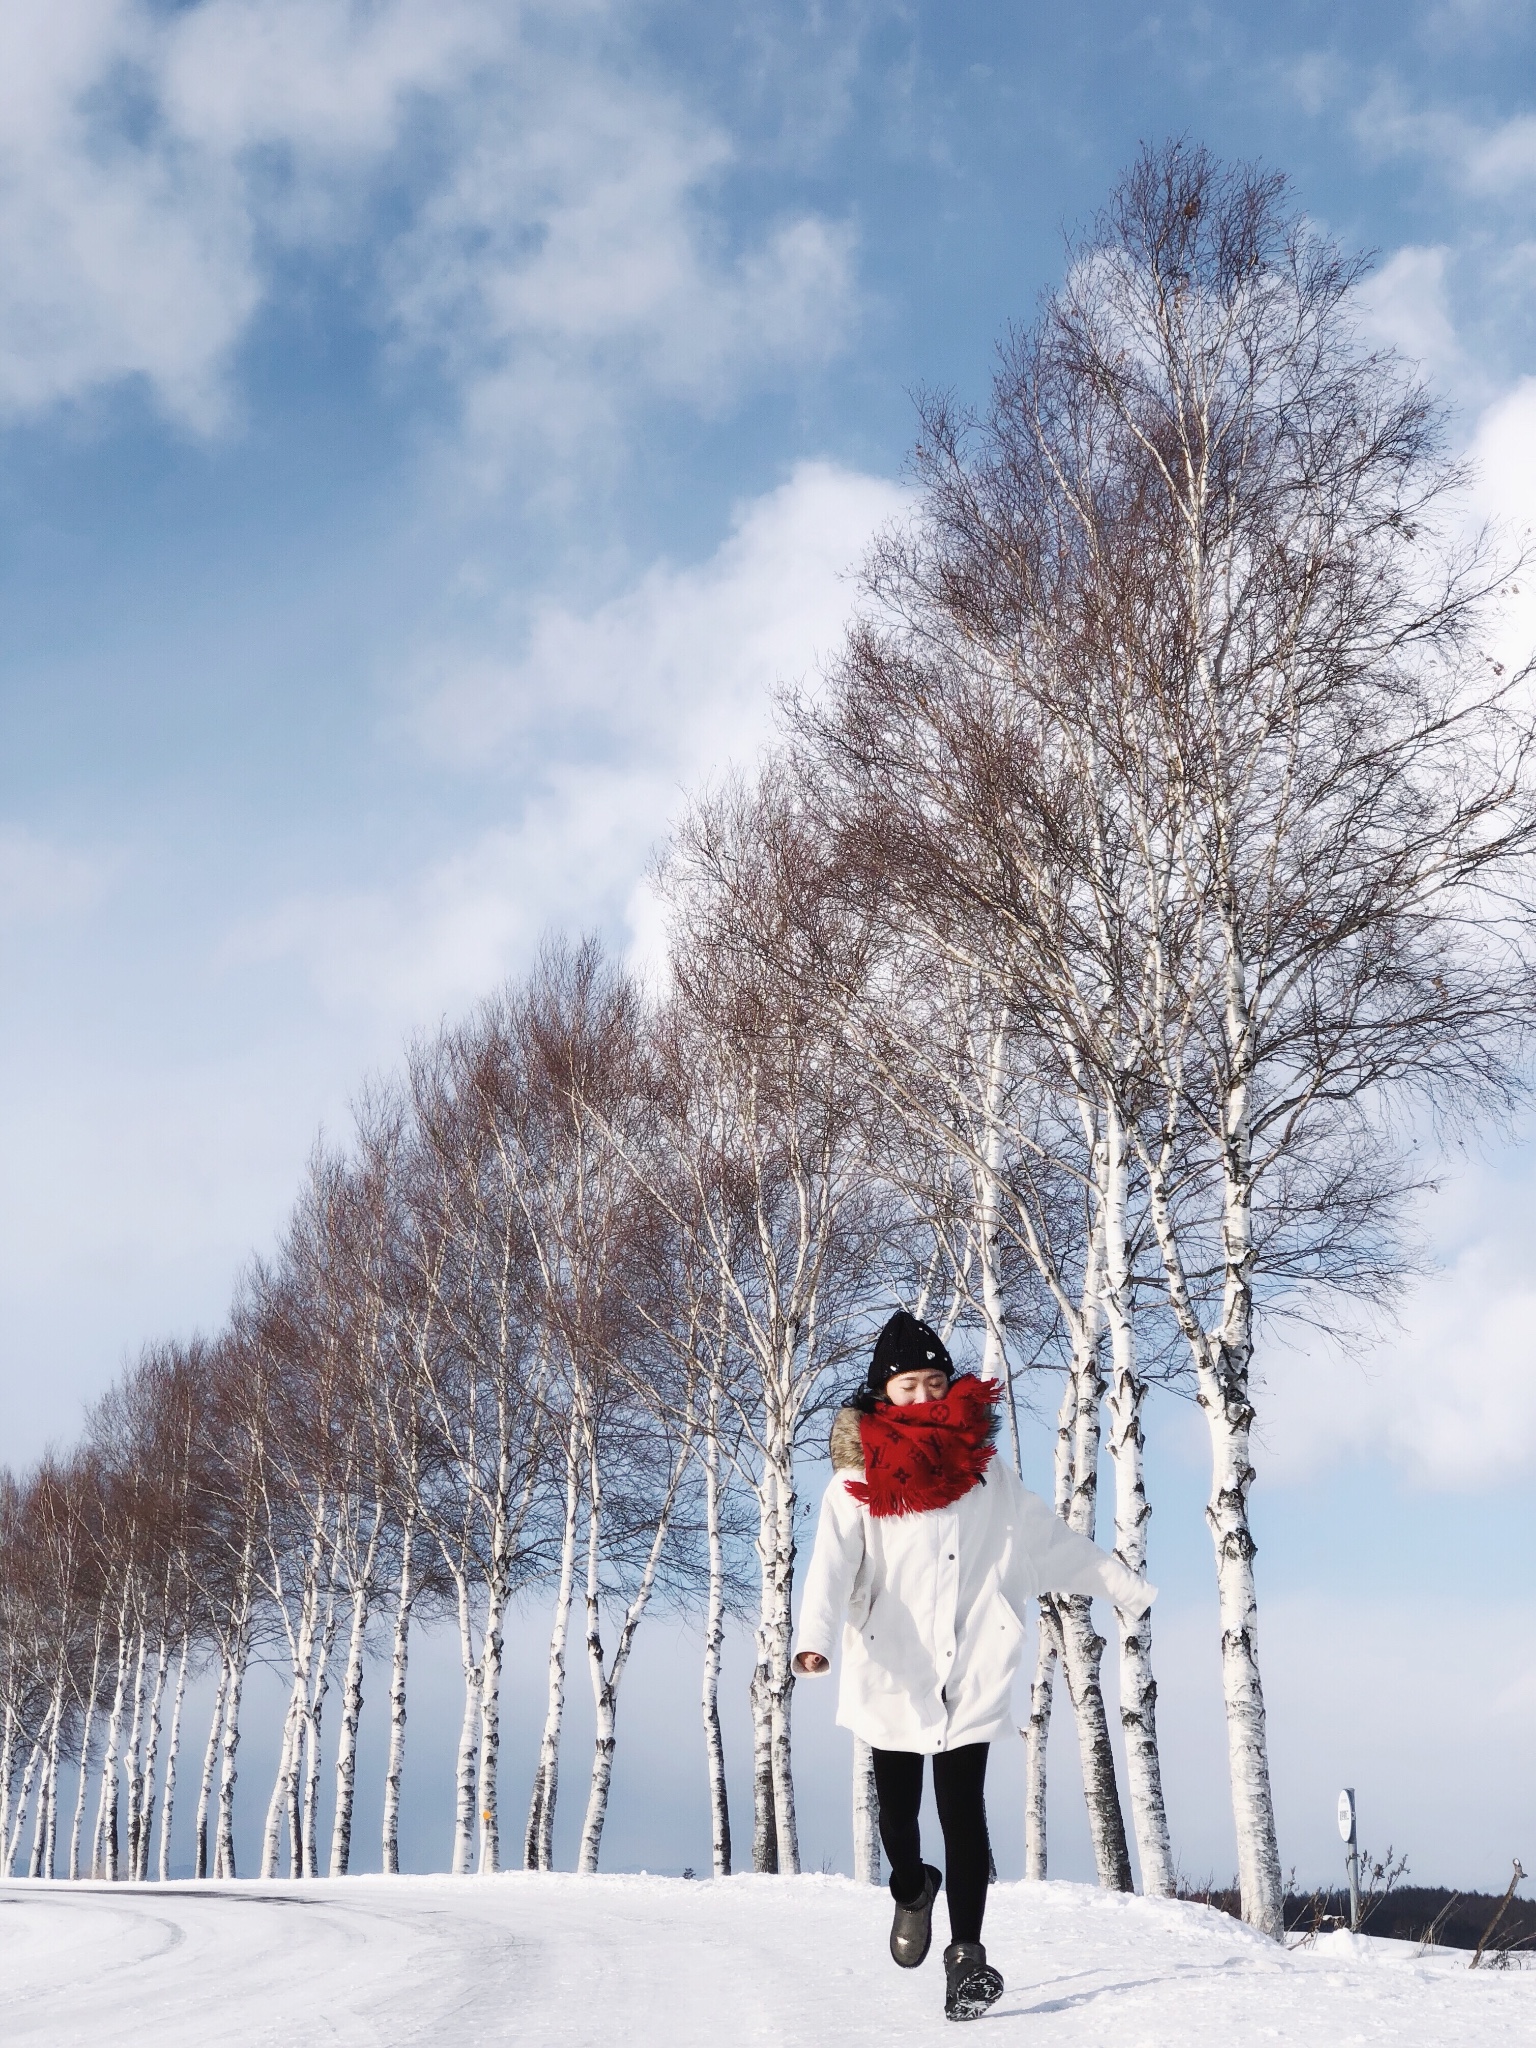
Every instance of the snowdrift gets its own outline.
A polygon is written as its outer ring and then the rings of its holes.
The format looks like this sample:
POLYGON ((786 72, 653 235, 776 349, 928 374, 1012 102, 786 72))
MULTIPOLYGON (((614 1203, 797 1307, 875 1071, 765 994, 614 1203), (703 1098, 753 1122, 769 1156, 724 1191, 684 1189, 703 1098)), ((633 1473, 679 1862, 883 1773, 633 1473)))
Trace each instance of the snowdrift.
POLYGON ((364 1878, 327 1882, 91 1886, 19 1881, 0 1886, 0 2025, 7 2048, 36 2043, 52 2048, 228 2048, 519 2043, 521 2048, 882 2048, 936 2041, 1046 2048, 1241 2048, 1248 2043, 1393 2043, 1395 2048, 1467 2048, 1536 2042, 1536 1969, 1469 1973, 1466 1956, 1340 1934, 1285 1952, 1208 1908, 1110 1895, 1077 1885, 999 1884, 991 1895, 985 1938, 1009 1986, 995 2011, 965 2036, 943 2019, 939 1945, 921 1971, 897 1972, 884 1951, 890 1915, 885 1893, 830 1876, 697 1882, 639 1876, 516 1875, 492 1879, 364 1878))

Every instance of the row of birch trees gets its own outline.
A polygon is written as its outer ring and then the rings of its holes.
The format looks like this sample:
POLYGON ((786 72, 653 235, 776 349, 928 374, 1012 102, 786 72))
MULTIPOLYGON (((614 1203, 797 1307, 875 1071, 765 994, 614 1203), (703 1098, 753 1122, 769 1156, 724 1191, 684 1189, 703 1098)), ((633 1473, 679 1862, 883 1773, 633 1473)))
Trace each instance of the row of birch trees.
MULTIPOLYGON (((815 687, 786 698, 781 740, 755 769, 695 799, 655 869, 671 935, 659 987, 643 987, 592 944, 549 943, 532 974, 410 1054, 403 1077, 366 1095, 345 1148, 317 1154, 276 1255, 251 1267, 216 1339, 152 1347, 96 1410, 81 1448, 7 1484, 0 1502, 0 1844, 35 1874, 166 1876, 179 1771, 195 1804, 194 1870, 231 1876, 243 1686, 253 1658, 285 1673, 288 1699, 262 1836, 262 1874, 348 1871, 364 1678, 377 1673, 390 1715, 381 1865, 396 1869, 412 1630, 452 1629, 463 1666, 451 1868, 550 1867, 569 1656, 583 1645, 597 1724, 577 1863, 598 1868, 625 1669, 649 1606, 683 1602, 702 1615, 701 1719, 717 1874, 734 1866, 719 1682, 727 1617, 752 1615, 752 1868, 797 1870, 789 1638, 805 1456, 894 1304, 924 1312, 1005 1391, 1005 1453, 1019 1463, 1043 1418, 1058 1513, 1141 1571, 1149 1566, 1148 1405, 1182 1394, 1204 1415, 1232 1803, 1244 1917, 1278 1936, 1283 1902, 1260 1664, 1252 1494, 1262 1335, 1290 1313, 1341 1327, 1410 1272, 1417 1156, 1507 1115, 1523 1089, 1533 988, 1527 871, 1536 825, 1527 680, 1487 651, 1513 563, 1465 521, 1443 421, 1422 386, 1362 335, 1355 297, 1364 272, 1293 212, 1282 180, 1180 144, 1144 153, 1082 237, 1034 323, 1006 337, 985 408, 921 399, 913 513, 876 540, 844 647, 815 687), (535 1599, 550 1612, 543 1724, 521 1844, 503 1839, 499 1734, 508 1612, 535 1599), (213 1715, 180 1763, 189 1673, 213 1675, 213 1715)), ((1169 1892, 1176 1866, 1161 1781, 1151 1618, 1114 1615, 1113 1648, 1077 1597, 1043 1602, 1028 1708, 1027 1874, 1046 1876, 1046 1735, 1064 1679, 1100 1883, 1169 1892)), ((867 1775, 855 1768, 858 1862, 875 1870, 867 1775)))

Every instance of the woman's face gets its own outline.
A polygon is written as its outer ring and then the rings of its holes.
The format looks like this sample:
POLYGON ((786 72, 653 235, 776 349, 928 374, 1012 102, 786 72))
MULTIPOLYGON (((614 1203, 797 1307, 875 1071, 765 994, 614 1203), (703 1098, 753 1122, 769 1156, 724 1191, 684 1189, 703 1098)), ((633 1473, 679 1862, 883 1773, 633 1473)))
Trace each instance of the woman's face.
POLYGON ((903 1406, 920 1404, 942 1400, 949 1390, 949 1376, 935 1367, 894 1374, 886 1383, 886 1398, 894 1405, 903 1406))

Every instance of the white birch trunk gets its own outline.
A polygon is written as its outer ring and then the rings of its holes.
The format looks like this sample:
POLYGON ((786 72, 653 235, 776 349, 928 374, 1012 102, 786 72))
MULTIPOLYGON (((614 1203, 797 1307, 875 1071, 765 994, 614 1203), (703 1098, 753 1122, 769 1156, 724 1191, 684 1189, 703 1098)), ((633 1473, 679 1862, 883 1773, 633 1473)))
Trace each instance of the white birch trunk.
POLYGON ((774 1775, 771 1647, 767 1623, 771 1607, 775 1547, 773 1536, 773 1482, 771 1470, 765 1467, 757 1479, 758 1525, 757 1546, 760 1574, 760 1607, 750 1699, 753 1727, 753 1785, 754 1801, 753 1868, 755 1874, 777 1874, 780 1866, 774 1775))
POLYGON ((42 1877, 47 1817, 49 1782, 49 1762, 46 1747, 43 1754, 32 1842, 28 1863, 28 1877, 35 1880, 42 1877))
POLYGON ((1026 1740, 1025 1880, 1045 1882, 1048 1872, 1047 1841, 1047 1774, 1048 1742, 1056 1669, 1060 1652, 1059 1633, 1054 1612, 1047 1598, 1039 1602, 1037 1661, 1031 1685, 1029 1720, 1023 1732, 1026 1740))
POLYGON ((1245 1920, 1276 1940, 1283 1939, 1283 1885, 1268 1764, 1266 1718, 1258 1655, 1257 1601, 1247 1497, 1255 1476, 1249 1452, 1253 1412, 1249 1387, 1253 1342, 1251 1149, 1248 1128, 1248 1092, 1245 1085, 1233 1089, 1227 1117, 1226 1180, 1223 1226, 1225 1277, 1222 1321, 1211 1369, 1202 1376, 1197 1395, 1208 1419, 1214 1476, 1207 1514, 1215 1549, 1222 1630, 1223 1679, 1242 1906, 1245 1920))
POLYGON ((324 1502, 316 1510, 300 1588, 297 1624, 288 1609, 281 1559, 268 1537, 272 1568, 271 1588, 287 1634, 290 1664, 290 1695, 279 1755, 264 1826, 260 1876, 265 1880, 276 1878, 284 1818, 288 1823, 290 1876, 297 1878, 304 1872, 299 1783, 304 1737, 308 1724, 310 1687, 319 1618, 319 1589, 324 1546, 324 1502))
POLYGON ((4 1874, 7 1879, 13 1875, 15 1855, 21 1839, 30 1805, 33 1784, 39 1764, 44 1754, 44 1744, 41 1737, 32 1746, 25 1767, 6 1848, 4 1874))
POLYGON ((1006 1344, 1006 1302, 1001 1280, 999 1253, 999 1179, 1003 1158, 1002 1104, 1004 1081, 1004 1034, 1001 1026, 990 1035, 983 1112, 985 1119, 978 1190, 976 1229, 981 1270, 985 1332, 981 1377, 995 1381, 1004 1389, 1014 1470, 1022 1471, 1021 1445, 1013 1380, 1006 1344))
POLYGON ((711 1384, 705 1451, 706 1491, 706 1522, 709 1570, 701 1696, 712 1822, 712 1868, 715 1878, 729 1877, 733 1869, 728 1792, 719 1708, 719 1686, 724 1630, 725 1570, 721 1514, 721 1479, 718 1434, 718 1380, 711 1384))
POLYGON ((334 1651, 337 1620, 333 1575, 328 1592, 326 1619, 321 1635, 312 1678, 312 1689, 307 1700, 304 1729, 305 1759, 301 1838, 301 1867, 304 1878, 318 1877, 319 1793, 323 1760, 323 1708, 329 1685, 330 1662, 334 1651))
POLYGON ((142 1749, 146 1685, 147 1631, 141 1626, 138 1632, 129 1737, 125 1755, 125 1773, 127 1781, 127 1875, 129 1881, 137 1881, 144 1780, 142 1749))
POLYGON ((118 1628, 119 1642, 117 1675, 102 1768, 95 1843, 93 1855, 93 1876, 115 1882, 118 1876, 118 1759, 124 1701, 128 1679, 129 1639, 126 1632, 126 1612, 120 1614, 118 1628))
POLYGON ((95 1634, 91 1679, 82 1714, 79 1754, 79 1769, 71 1831, 69 1873, 72 1881, 80 1878, 80 1855, 89 1778, 90 1744, 100 1676, 100 1657, 102 1630, 99 1622, 95 1634))
POLYGON ((239 1743, 239 1718, 248 1645, 242 1633, 232 1656, 224 1705, 218 1809, 215 1876, 232 1880, 237 1874, 233 1827, 234 1796, 238 1776, 236 1759, 239 1743))
POLYGON ((503 1392, 498 1480, 490 1511, 490 1559, 485 1583, 486 1613, 479 1669, 479 1750, 478 1761, 479 1873, 492 1875, 500 1870, 499 1829, 500 1698, 503 1666, 505 1610, 509 1601, 522 1529, 533 1499, 537 1464, 529 1460, 518 1498, 513 1498, 511 1444, 515 1434, 503 1392))
MULTIPOLYGON (((260 1876, 266 1882, 278 1877, 283 1819, 290 1812, 295 1775, 298 1768, 298 1750, 303 1711, 298 1678, 291 1681, 277 1766, 264 1824, 260 1876)), ((292 1875, 298 1876, 297 1844, 291 1841, 292 1875)))
POLYGON ((160 1638, 144 1742, 138 1824, 133 1861, 133 1875, 136 1882, 147 1882, 149 1868, 159 1745, 162 1729, 161 1717, 164 1690, 169 1664, 169 1644, 163 1633, 160 1638))
POLYGON ((3 1735, 0 1739, 0 1854, 2 1854, 9 1837, 13 1777, 15 1765, 15 1737, 17 1716, 14 1701, 8 1697, 5 1707, 3 1735))
POLYGON ((1214 1340, 1205 1331, 1191 1297, 1169 1202, 1163 1160, 1144 1155, 1152 1219, 1162 1254, 1170 1301, 1196 1367, 1198 1401, 1206 1417, 1212 1456, 1212 1482, 1206 1513, 1215 1551, 1230 1781, 1237 1838, 1239 1883, 1244 1920, 1276 1940, 1283 1939, 1283 1887, 1268 1766, 1264 1700, 1258 1662, 1254 1544, 1248 1520, 1248 1493, 1255 1476, 1249 1455, 1253 1415, 1249 1387, 1252 1347, 1252 1267, 1251 1166, 1246 1088, 1235 1090, 1227 1109, 1226 1181, 1223 1232, 1225 1273, 1221 1326, 1214 1340))
POLYGON ((382 1821, 382 1867, 384 1874, 399 1874, 398 1832, 407 1714, 407 1687, 410 1624, 415 1594, 413 1571, 414 1517, 408 1516, 404 1525, 391 1660, 390 1703, 390 1736, 382 1821))
MULTIPOLYGON (((1108 1406, 1115 1489, 1116 1553, 1129 1570, 1143 1577, 1147 1568, 1147 1529, 1151 1514, 1144 1483, 1142 1410, 1146 1386, 1138 1374, 1132 1313, 1127 1210, 1127 1139, 1113 1103, 1107 1107, 1104 1155, 1105 1306, 1111 1341, 1112 1377, 1108 1406)), ((1150 1610, 1135 1619, 1115 1610, 1120 1652, 1121 1718, 1133 1823, 1144 1894, 1158 1898, 1173 1894, 1175 1875, 1162 1787, 1155 1712, 1157 1689, 1152 1667, 1150 1610)))
POLYGON ((290 1880, 298 1880, 302 1874, 302 1836, 301 1791, 305 1718, 301 1709, 293 1738, 292 1766, 288 1776, 282 1813, 279 1834, 286 1832, 287 1850, 287 1873, 290 1880))
POLYGON ((51 1880, 55 1876, 57 1847, 59 1780, 66 1673, 61 1669, 57 1680, 53 1704, 48 1763, 47 1812, 42 1875, 51 1880))
POLYGON ((585 1586, 586 1644, 595 1715, 594 1754, 586 1814, 578 1856, 578 1871, 584 1874, 596 1873, 602 1825, 604 1821, 614 1739, 614 1714, 606 1683, 606 1660, 601 1635, 599 1572, 601 1535, 602 1487, 596 1457, 588 1457, 588 1527, 585 1586))
POLYGON ((480 1736, 478 1766, 479 1800, 479 1873, 487 1876, 499 1871, 499 1717, 506 1594, 501 1570, 496 1570, 487 1586, 487 1624, 480 1663, 480 1736))
POLYGON ((770 1685, 772 1761, 775 1827, 780 1874, 798 1874, 800 1870, 791 1749, 791 1706, 795 1680, 791 1662, 792 1630, 792 1602, 795 1547, 793 1523, 796 1501, 790 1447, 781 1437, 774 1476, 772 1533, 773 1559, 770 1608, 765 1617, 770 1685))
POLYGON ((480 1674, 473 1644, 473 1618, 467 1579, 457 1574, 457 1596, 464 1691, 464 1706, 457 1752, 455 1788, 455 1822, 452 1861, 452 1874, 461 1875, 469 1872, 475 1829, 476 1753, 476 1728, 480 1699, 480 1674))
POLYGON ((1128 1845, 1119 1800, 1107 1712, 1102 1689, 1102 1658, 1106 1643, 1093 1627, 1090 1603, 1086 1596, 1072 1595, 1055 1601, 1061 1630, 1062 1663, 1078 1732, 1080 1763, 1098 1880, 1102 1888, 1129 1891, 1133 1889, 1128 1845))
POLYGON ((882 1881, 878 1793, 875 1780, 871 1746, 856 1736, 853 1743, 852 1805, 855 1882, 877 1885, 882 1881))
POLYGON ((356 1755, 363 1699, 363 1684, 370 1585, 382 1514, 382 1507, 375 1509, 374 1525, 365 1563, 352 1588, 351 1613, 346 1670, 344 1680, 342 1721, 338 1739, 335 1800, 329 1860, 329 1876, 338 1877, 348 1874, 356 1769, 356 1755))
POLYGON ((669 1531, 674 1504, 692 1448, 686 1441, 675 1461, 641 1577, 624 1616, 612 1661, 605 1672, 600 1630, 600 1595, 598 1572, 601 1517, 601 1484, 595 1455, 588 1459, 589 1533, 586 1603, 588 1622, 587 1644, 593 1685, 596 1726, 592 1773, 577 1866, 582 1874, 596 1874, 606 1816, 616 1740, 616 1716, 620 1688, 636 1636, 646 1610, 669 1531))
POLYGON ((322 1765, 322 1727, 324 1674, 320 1680, 321 1696, 312 1701, 305 1713, 302 1740, 304 1758, 298 1841, 297 1871, 305 1878, 318 1876, 318 1858, 316 1836, 318 1821, 318 1796, 322 1765))
POLYGON ((219 1677, 201 1774, 195 1826, 194 1877, 201 1880, 209 1875, 209 1823, 212 1794, 230 1672, 228 1658, 220 1654, 219 1677))
POLYGON ((163 1785, 160 1801, 158 1879, 163 1884, 170 1881, 170 1852, 181 1730, 189 1652, 189 1638, 184 1632, 179 1659, 163 1785))
MULTIPOLYGON (((1099 1885, 1107 1889, 1132 1890, 1132 1874, 1102 1681, 1102 1658, 1106 1643, 1094 1627, 1090 1598, 1071 1594, 1054 1602, 1060 1625, 1062 1666, 1074 1712, 1085 1799, 1099 1885)), ((1103 1251, 1101 1212, 1089 1259, 1071 1358, 1071 1495, 1066 1520, 1075 1531, 1091 1539, 1096 1537, 1098 1469, 1105 1384, 1099 1364, 1099 1308, 1103 1251)))
POLYGON ((49 1773, 51 1757, 51 1732, 53 1724, 53 1704, 45 1718, 40 1740, 42 1749, 41 1761, 42 1770, 38 1788, 38 1799, 28 1869, 29 1878, 39 1879, 43 1874, 49 1800, 49 1773))
MULTIPOLYGON (((1025 1733, 1028 1746, 1026 1772, 1026 1878, 1044 1882, 1047 1875, 1047 1817, 1048 1741, 1056 1670, 1062 1656, 1061 1628, 1056 1605, 1048 1595, 1040 1597, 1036 1671, 1031 1690, 1031 1714, 1025 1733)), ((1059 1518, 1067 1520, 1071 1512, 1074 1477, 1074 1421, 1078 1397, 1072 1376, 1067 1377, 1059 1406, 1053 1450, 1053 1505, 1059 1518)))
POLYGON ((779 1868, 774 1795, 771 1700, 769 1674, 759 1630, 757 1657, 750 1686, 750 1705, 753 1727, 753 1869, 755 1874, 776 1874, 779 1868))
POLYGON ((565 1694, 567 1644, 574 1589, 574 1566, 579 1497, 579 1466, 573 1421, 566 1444, 566 1486, 559 1573, 549 1642, 545 1717, 531 1798, 524 1847, 524 1869, 549 1871, 553 1866, 553 1831, 558 1788, 559 1756, 565 1694))

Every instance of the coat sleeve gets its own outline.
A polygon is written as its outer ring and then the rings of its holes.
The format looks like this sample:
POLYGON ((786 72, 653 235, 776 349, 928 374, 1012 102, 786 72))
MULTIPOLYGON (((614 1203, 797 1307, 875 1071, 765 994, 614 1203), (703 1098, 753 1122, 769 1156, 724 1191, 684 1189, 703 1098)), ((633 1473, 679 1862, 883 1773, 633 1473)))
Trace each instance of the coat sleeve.
POLYGON ((841 1640, 856 1576, 864 1557, 863 1511, 848 1493, 841 1479, 834 1476, 823 1496, 813 1554, 806 1579, 794 1654, 809 1651, 831 1659, 841 1640))
POLYGON ((1007 1592, 1016 1603, 1040 1593, 1082 1594, 1107 1598, 1122 1611, 1135 1617, 1146 1611, 1156 1597, 1157 1587, 1128 1570, 1119 1560, 1071 1528, 1040 1497, 1026 1490, 1011 1471, 1007 1473, 1015 1492, 1015 1524, 1017 1536, 1007 1592))

